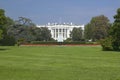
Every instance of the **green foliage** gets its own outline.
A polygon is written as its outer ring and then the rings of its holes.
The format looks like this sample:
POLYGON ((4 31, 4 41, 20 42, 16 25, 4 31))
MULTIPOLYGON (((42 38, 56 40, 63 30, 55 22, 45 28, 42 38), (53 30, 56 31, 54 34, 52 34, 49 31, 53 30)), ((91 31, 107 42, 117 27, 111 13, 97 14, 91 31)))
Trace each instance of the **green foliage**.
POLYGON ((83 32, 82 28, 73 28, 72 33, 71 31, 71 35, 72 41, 81 41, 83 38, 83 32))
POLYGON ((19 25, 29 26, 30 27, 35 26, 34 22, 33 24, 32 21, 32 20, 28 18, 24 17, 20 17, 18 18, 20 19, 16 20, 16 24, 19 25))
POLYGON ((93 29, 90 23, 89 23, 86 25, 85 26, 84 36, 87 41, 88 40, 92 39, 93 35, 93 29))
POLYGON ((5 15, 5 11, 2 9, 0 9, 0 39, 2 38, 4 38, 0 41, 2 45, 8 45, 6 44, 10 45, 14 45, 12 44, 16 42, 19 43, 26 43, 32 41, 36 41, 34 40, 39 41, 53 41, 55 40, 51 38, 51 34, 49 30, 47 30, 49 29, 45 27, 43 28, 37 28, 34 23, 31 23, 33 22, 29 19, 24 17, 19 17, 19 19, 15 21, 13 21, 10 17, 6 17, 5 15), (13 40, 14 42, 9 43, 13 38, 16 40, 13 40), (20 41, 22 39, 25 41, 20 41), (10 41, 7 41, 8 40, 10 41))
POLYGON ((14 37, 12 36, 7 35, 3 37, 0 41, 0 45, 3 46, 14 46, 16 42, 14 37))
POLYGON ((5 11, 2 9, 0 9, 0 45, 9 46, 16 44, 15 43, 15 38, 11 36, 10 37, 7 33, 8 28, 15 23, 14 22, 11 18, 5 16, 5 11))
POLYGON ((40 41, 32 41, 31 44, 49 44, 47 45, 53 44, 51 45, 56 44, 54 45, 58 44, 58 42, 50 41, 44 41, 46 42, 40 41))
POLYGON ((70 38, 66 38, 68 39, 64 40, 64 42, 72 42, 72 39, 70 38))
POLYGON ((113 50, 118 51, 120 50, 120 7, 117 11, 117 13, 114 17, 115 21, 114 21, 113 25, 110 30, 110 34, 112 37, 112 44, 113 50))
POLYGON ((0 39, 2 39, 2 34, 3 32, 0 28, 0 39))
POLYGON ((38 44, 49 45, 74 45, 87 44, 92 44, 90 45, 95 44, 99 44, 97 43, 90 42, 80 41, 68 42, 69 41, 64 42, 60 42, 50 41, 45 42, 41 41, 32 41, 31 44, 35 44, 40 45, 38 44))
POLYGON ((41 34, 39 36, 41 37, 40 41, 50 41, 51 39, 51 35, 50 30, 46 27, 41 27, 40 29, 41 33, 40 31, 41 34))
POLYGON ((108 51, 112 49, 112 50, 116 51, 120 51, 120 7, 117 11, 117 13, 114 17, 115 20, 111 28, 110 27, 109 35, 111 36, 103 40, 101 44, 103 48, 103 50, 108 50, 108 51))
POLYGON ((101 40, 100 41, 102 48, 103 51, 109 51, 113 50, 112 45, 112 41, 111 37, 106 38, 101 40))
POLYGON ((47 27, 44 27, 38 28, 34 25, 33 24, 30 19, 22 17, 20 17, 19 20, 17 20, 16 24, 9 27, 7 32, 10 36, 14 36, 16 40, 17 41, 21 39, 24 39, 24 42, 37 41, 50 41, 54 39, 51 38, 51 34, 47 27))
MULTIPOLYGON (((14 36, 16 40, 17 41, 21 39, 24 39, 25 42, 29 42, 30 41, 35 40, 35 38, 30 29, 31 28, 23 25, 14 25, 10 27, 9 28, 7 32, 10 36, 14 36)), ((33 29, 32 28, 32 30, 33 30, 33 29)))
POLYGON ((89 23, 85 26, 85 30, 84 33, 85 33, 85 37, 87 40, 92 39, 93 41, 97 41, 98 40, 103 39, 108 36, 108 31, 110 27, 110 24, 108 18, 103 15, 98 16, 94 17, 93 17, 90 22, 91 23, 89 23))
POLYGON ((4 30, 5 32, 4 28, 6 23, 6 19, 5 12, 3 9, 0 9, 0 38, 1 40, 4 35, 4 30))
POLYGON ((24 42, 28 42, 33 41, 36 39, 34 35, 34 31, 35 27, 34 23, 31 23, 33 22, 29 19, 24 17, 19 17, 18 21, 17 19, 15 23, 14 21, 14 24, 9 27, 7 31, 7 34, 11 36, 14 36, 16 41, 16 42, 22 39, 24 39, 23 43, 24 42))
POLYGON ((4 26, 6 24, 6 20, 5 11, 2 9, 0 9, 0 26, 4 26))

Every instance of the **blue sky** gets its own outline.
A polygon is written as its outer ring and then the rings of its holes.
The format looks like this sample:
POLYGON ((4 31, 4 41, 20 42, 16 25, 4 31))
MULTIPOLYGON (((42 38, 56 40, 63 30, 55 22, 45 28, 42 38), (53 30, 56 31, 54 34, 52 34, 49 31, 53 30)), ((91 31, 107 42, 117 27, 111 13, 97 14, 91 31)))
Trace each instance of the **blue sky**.
POLYGON ((90 21, 92 17, 100 15, 102 15, 102 14, 108 17, 112 23, 114 21, 113 17, 116 13, 116 11, 119 7, 120 9, 120 0, 0 0, 0 8, 4 9, 6 11, 6 15, 14 19, 15 20, 22 16, 28 18, 30 18, 34 23, 39 24, 47 24, 49 22, 53 23, 56 22, 64 22, 68 23, 73 22, 75 24, 86 24, 90 21))

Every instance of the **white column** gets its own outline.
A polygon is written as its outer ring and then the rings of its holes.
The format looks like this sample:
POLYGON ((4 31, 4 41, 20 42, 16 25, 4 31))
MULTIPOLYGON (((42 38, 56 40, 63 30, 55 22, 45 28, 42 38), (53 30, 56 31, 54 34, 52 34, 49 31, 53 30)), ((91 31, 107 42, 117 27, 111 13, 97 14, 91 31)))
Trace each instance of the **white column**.
POLYGON ((61 29, 61 35, 63 38, 63 29, 61 29))
POLYGON ((51 31, 52 38, 54 38, 54 32, 52 28, 51 31))
POLYGON ((59 39, 59 34, 60 32, 58 27, 58 29, 58 37, 59 39))
POLYGON ((67 38, 71 37, 69 35, 69 29, 67 29, 67 38))
POLYGON ((63 29, 65 28, 62 29, 62 34, 64 40, 64 34, 63 29))
POLYGON ((63 40, 64 38, 64 27, 63 29, 63 40))
POLYGON ((70 30, 68 28, 67 33, 68 39, 70 37, 69 33, 70 35, 70 30))
POLYGON ((67 37, 67 27, 66 29, 66 39, 67 37))
POLYGON ((64 30, 64 36, 66 39, 66 27, 64 30))
POLYGON ((54 28, 53 31, 53 38, 55 38, 54 33, 54 28))
POLYGON ((55 29, 55 40, 56 38, 56 27, 55 29))

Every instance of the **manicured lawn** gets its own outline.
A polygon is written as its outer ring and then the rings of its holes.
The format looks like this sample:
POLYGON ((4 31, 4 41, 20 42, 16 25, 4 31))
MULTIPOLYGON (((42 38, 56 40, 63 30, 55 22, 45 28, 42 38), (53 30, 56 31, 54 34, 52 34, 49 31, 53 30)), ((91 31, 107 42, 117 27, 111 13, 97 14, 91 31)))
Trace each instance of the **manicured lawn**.
POLYGON ((120 80, 120 52, 113 52, 105 51, 107 52, 102 51, 100 46, 93 47, 87 46, 74 46, 76 47, 68 46, 42 46, 40 47, 0 47, 0 80, 120 80))

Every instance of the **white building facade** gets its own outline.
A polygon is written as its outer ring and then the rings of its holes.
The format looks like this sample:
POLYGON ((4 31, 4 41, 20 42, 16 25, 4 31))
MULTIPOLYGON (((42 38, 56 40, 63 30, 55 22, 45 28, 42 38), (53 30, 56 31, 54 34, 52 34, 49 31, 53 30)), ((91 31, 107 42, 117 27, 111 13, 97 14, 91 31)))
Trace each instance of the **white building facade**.
POLYGON ((63 23, 65 24, 61 24, 53 23, 55 24, 51 23, 53 24, 48 23, 47 25, 40 25, 42 26, 38 25, 37 27, 47 27, 51 32, 52 38, 58 41, 58 42, 62 42, 68 38, 70 38, 70 33, 73 29, 74 27, 78 28, 81 27, 84 31, 84 25, 75 25, 71 23, 72 24, 67 24, 63 23))

